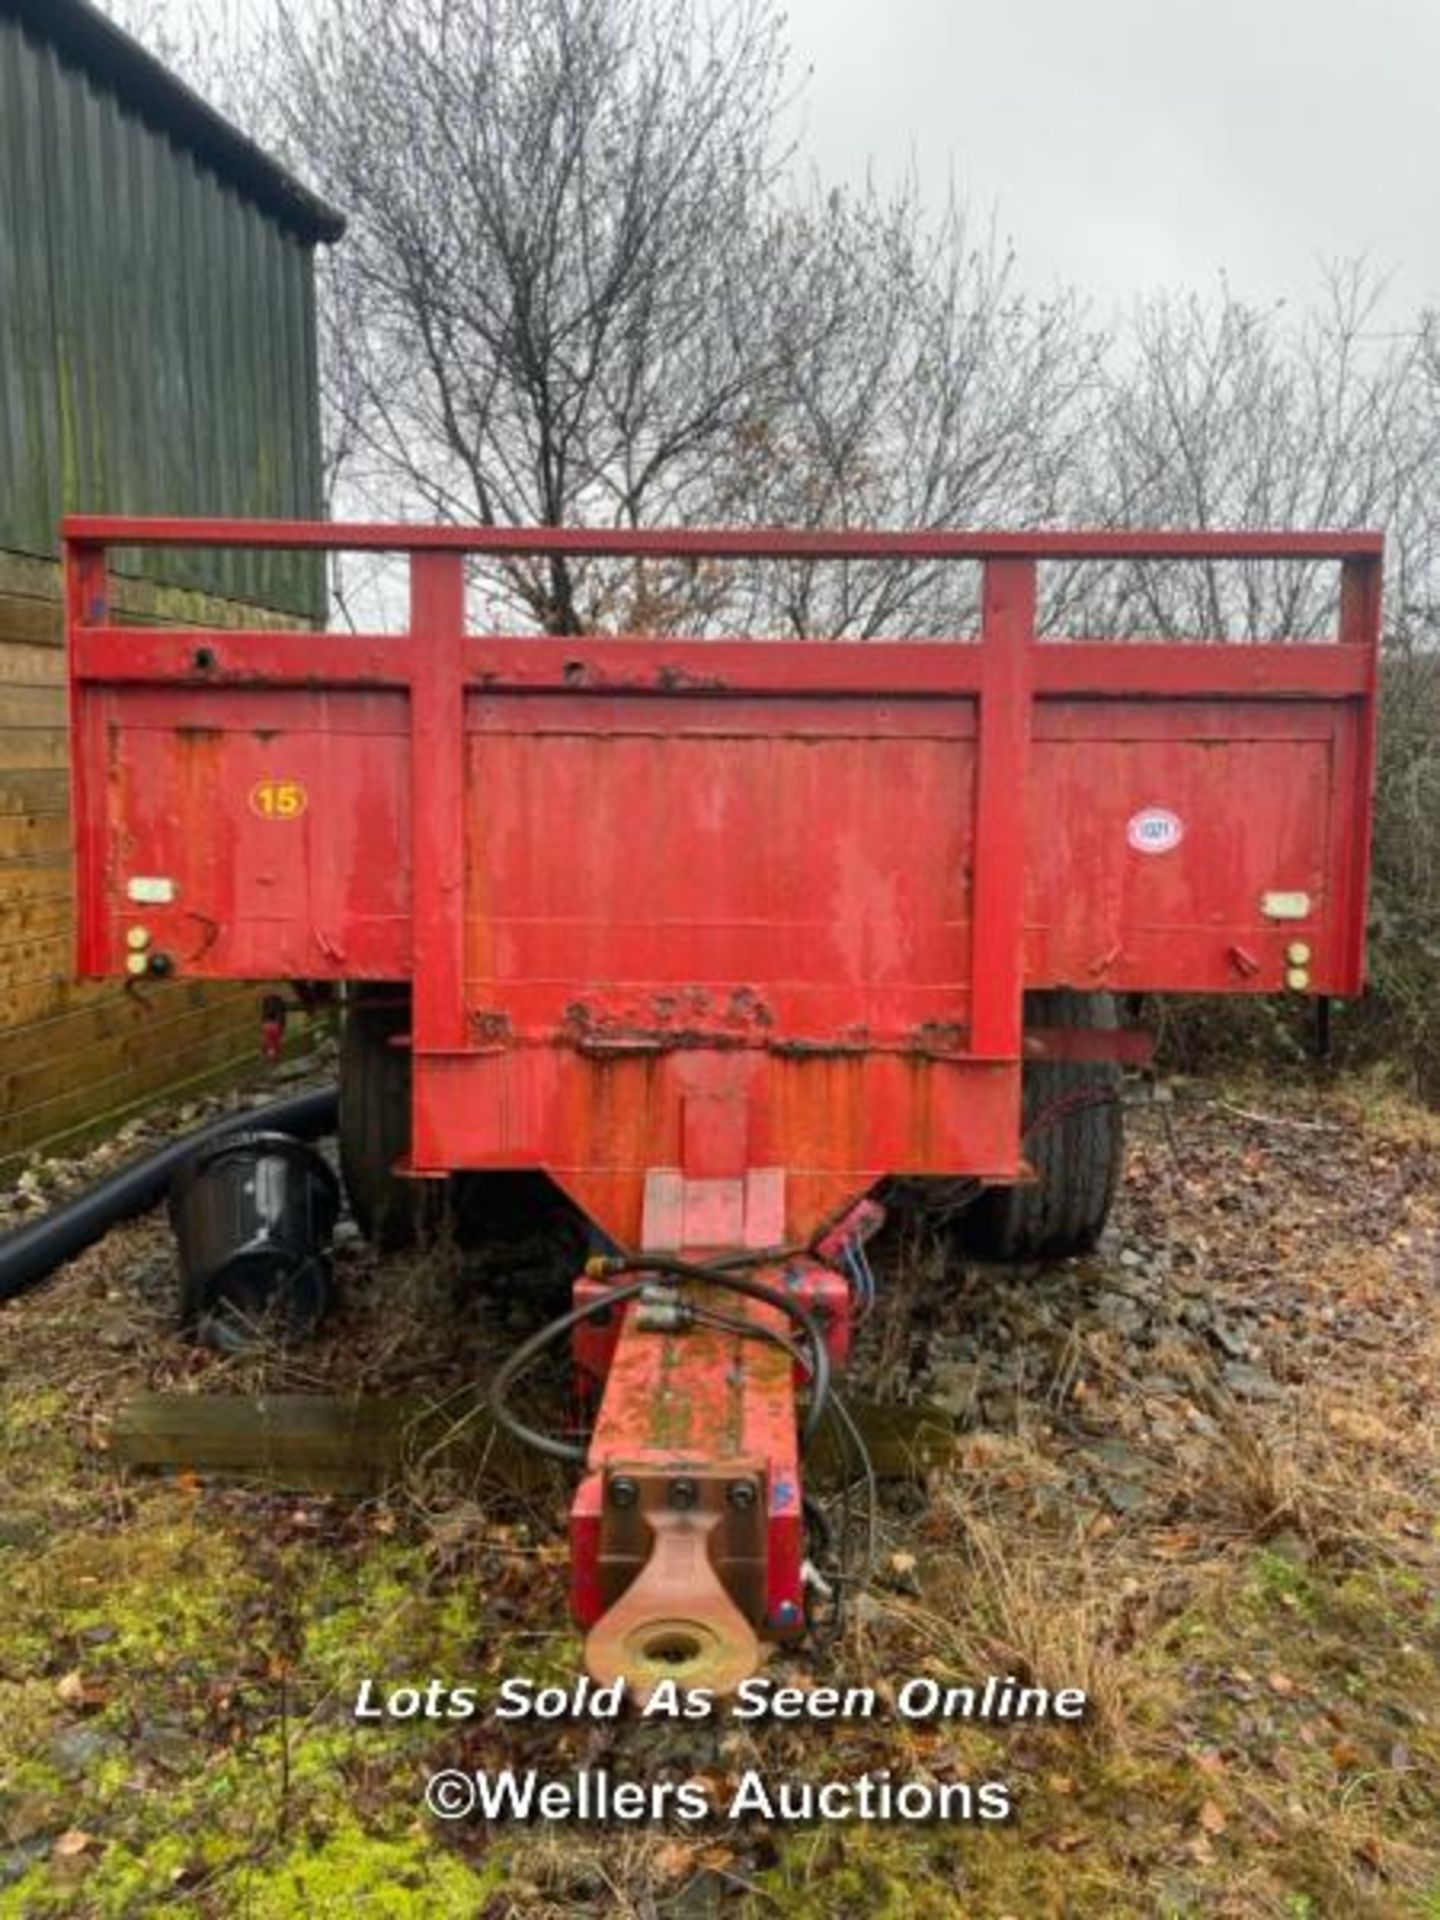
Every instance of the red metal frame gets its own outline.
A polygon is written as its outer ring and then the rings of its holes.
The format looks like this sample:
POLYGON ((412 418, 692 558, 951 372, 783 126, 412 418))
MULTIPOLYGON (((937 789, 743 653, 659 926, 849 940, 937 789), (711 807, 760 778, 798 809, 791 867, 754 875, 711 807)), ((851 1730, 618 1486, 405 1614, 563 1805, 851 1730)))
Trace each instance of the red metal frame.
MULTIPOLYGON (((118 815, 112 757, 132 724, 151 742, 184 738, 198 792, 206 729, 218 722, 238 739, 315 738, 334 817, 355 809, 357 768, 383 760, 405 787, 372 826, 376 862, 408 869, 408 901, 339 899, 332 922, 287 930, 279 913, 238 941, 195 935, 178 952, 185 972, 412 981, 416 1169, 515 1164, 516 1144, 488 1116, 524 1109, 534 1135, 518 1162, 551 1165, 593 1212, 633 1245, 644 1165, 666 1164, 669 1121, 615 1149, 608 1169, 586 1165, 584 1141, 598 1123, 593 1105, 568 1099, 574 1057, 608 1054, 610 1095, 640 1108, 657 1075, 705 1163, 685 1167, 691 1177, 734 1177, 736 1153, 762 1167, 792 1160, 791 1224, 821 1218, 894 1154, 1005 1179, 1019 1171, 1018 1078, 1026 984, 1273 991, 1284 984, 1287 928, 1249 930, 1254 901, 1206 896, 1193 910, 1232 934, 1137 924, 1114 953, 1036 915, 1035 887, 1057 895, 1111 883, 1058 840, 1059 874, 1036 827, 1036 805, 1083 813, 1136 765, 1165 769, 1194 743, 1230 745, 1229 778, 1255 780, 1257 810, 1321 875, 1324 906, 1308 936, 1310 991, 1353 994, 1362 984, 1380 610, 1381 536, 1369 533, 931 533, 504 529, 82 516, 64 522, 75 766, 79 971, 118 971, 137 916, 117 895, 117 837, 166 839, 167 774, 134 817, 118 815), (917 763, 973 767, 966 1000, 952 1028, 904 1027, 903 1000, 872 992, 873 1028, 856 1041, 852 989, 816 974, 804 1000, 812 1026, 767 1033, 762 1015, 731 1030, 655 1036, 611 994, 600 1030, 567 1028, 545 986, 511 978, 497 1012, 478 1002, 466 852, 475 764, 501 764, 542 710, 552 738, 608 740, 620 729, 661 740, 684 714, 701 763, 707 713, 761 742, 773 731, 823 740, 836 715, 863 715, 874 739, 911 739, 917 763), (984 568, 980 633, 950 640, 876 642, 467 634, 464 561, 468 555, 974 560, 984 568), (411 627, 405 635, 172 630, 112 625, 106 593, 106 549, 132 545, 394 550, 410 555, 411 627), (1265 558, 1336 561, 1343 576, 1336 643, 1044 641, 1035 634, 1036 568, 1044 560, 1265 558), (826 1104, 837 1132, 864 1110, 870 1143, 835 1165, 795 1103, 817 1104, 818 1076, 804 1071, 804 1051, 832 1058, 826 1104), (695 1130, 694 1114, 732 1115, 749 1102, 758 1115, 748 1147, 732 1123, 695 1130), (912 1062, 933 1062, 922 1149, 912 1062), (768 1047, 771 1078, 760 1088, 744 1062, 768 1047)), ((583 806, 583 743, 556 761, 583 806)))
POLYGON ((61 531, 68 544, 108 546, 274 548, 294 550, 482 553, 626 557, 857 559, 1251 559, 1377 561, 1383 556, 1384 534, 1368 530, 1244 531, 1143 530, 893 531, 850 529, 601 529, 315 522, 218 517, 192 518, 73 514, 64 518, 61 531))

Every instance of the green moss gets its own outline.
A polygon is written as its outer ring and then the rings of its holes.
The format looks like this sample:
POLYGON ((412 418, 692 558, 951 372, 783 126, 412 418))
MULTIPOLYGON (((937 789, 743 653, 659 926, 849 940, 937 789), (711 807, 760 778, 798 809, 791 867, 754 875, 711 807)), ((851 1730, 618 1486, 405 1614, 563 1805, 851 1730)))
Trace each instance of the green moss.
POLYGON ((32 1920, 32 1916, 65 1911, 58 1901, 57 1890, 53 1887, 48 1866, 34 1867, 19 1880, 0 1892, 0 1920, 32 1920))
POLYGON ((68 1414, 69 1406, 65 1394, 57 1388, 35 1387, 13 1403, 0 1405, 0 1440, 7 1450, 26 1450, 32 1442, 42 1442, 47 1448, 50 1443, 50 1434, 45 1430, 61 1425, 68 1414))
POLYGON ((354 1912, 403 1920, 450 1920, 451 1916, 478 1913, 503 1884, 505 1872, 495 1864, 478 1873, 454 1852, 413 1833, 397 1838, 379 1838, 348 1821, 334 1826, 313 1842, 300 1845, 258 1870, 242 1869, 231 1881, 235 1908, 254 1920, 298 1920, 299 1916, 354 1912))
POLYGON ((14 1572, 12 1594, 16 1603, 46 1629, 52 1646, 62 1660, 83 1656, 89 1670, 132 1675, 138 1668, 165 1668, 231 1642, 238 1613, 257 1585, 236 1545, 218 1530, 201 1530, 191 1502, 189 1508, 176 1504, 147 1517, 147 1524, 116 1534, 85 1534, 65 1539, 14 1572))
POLYGON ((301 1667, 314 1683, 350 1686, 357 1676, 370 1673, 382 1676, 398 1666, 410 1671, 422 1656, 438 1609, 427 1602, 425 1566, 417 1550, 400 1542, 383 1542, 358 1562, 334 1559, 309 1569, 310 1583, 305 1593, 301 1667))
POLYGON ((757 1882, 766 1897, 763 1908, 755 1902, 754 1911, 782 1911, 798 1920, 829 1920, 836 1914, 865 1914, 868 1920, 950 1920, 973 1909, 960 1895, 964 1880, 958 1848, 950 1846, 941 1872, 937 1877, 935 1861, 925 1862, 926 1849, 907 1834, 892 1829, 844 1830, 831 1828, 789 1838, 780 1864, 757 1882))
MULTIPOLYGON (((139 1854, 123 1843, 108 1845, 84 1881, 83 1908, 97 1920, 126 1920, 151 1911, 164 1900, 166 1913, 194 1913, 200 1910, 183 1899, 182 1883, 192 1866, 193 1849, 185 1837, 177 1833, 156 1836, 139 1854)), ((77 1891, 62 1878, 34 1876, 35 1913, 73 1911, 77 1891)))
POLYGON ((503 1882, 503 1870, 496 1865, 477 1873, 456 1853, 413 1833, 393 1839, 370 1834, 349 1820, 321 1832, 303 1834, 290 1846, 278 1845, 258 1868, 241 1855, 213 1871, 182 1832, 157 1835, 140 1851, 125 1843, 108 1844, 80 1882, 44 1862, 0 1895, 0 1920, 16 1920, 82 1911, 98 1920, 136 1920, 160 1909, 175 1917, 240 1911, 250 1920, 292 1920, 299 1916, 357 1913, 405 1920, 478 1913, 503 1882))
POLYGON ((1082 1852, 1056 1840, 1070 1823, 1058 1828, 1034 1807, 1012 1826, 984 1829, 877 1827, 826 1828, 787 1836, 779 1865, 758 1880, 762 1897, 744 1908, 756 1917, 779 1910, 804 1920, 830 1920, 833 1915, 865 1915, 867 1920, 962 1920, 981 1915, 1065 1916, 1065 1920, 1112 1920, 1133 1910, 1121 1892, 1125 1871, 1090 1844, 1082 1852))

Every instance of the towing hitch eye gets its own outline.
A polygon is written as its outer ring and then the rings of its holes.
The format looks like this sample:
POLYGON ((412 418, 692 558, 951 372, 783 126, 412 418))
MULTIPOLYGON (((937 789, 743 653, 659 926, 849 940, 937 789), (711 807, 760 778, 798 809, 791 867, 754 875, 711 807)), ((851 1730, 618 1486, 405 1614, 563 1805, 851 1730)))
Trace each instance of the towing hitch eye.
POLYGON ((721 1583, 711 1558, 711 1539, 724 1522, 721 1512, 671 1507, 646 1513, 641 1521, 650 1531, 650 1549, 641 1572, 591 1629, 585 1643, 586 1670, 601 1684, 624 1679, 641 1702, 659 1681, 672 1680, 684 1687, 731 1693, 760 1663, 759 1635, 721 1583))
MULTIPOLYGON (((604 1389, 571 1517, 573 1612, 586 1633, 584 1665, 597 1682, 625 1679, 642 1700, 663 1679, 724 1695, 759 1668, 767 1642, 793 1640, 804 1630, 805 1549, 796 1389, 810 1370, 782 1306, 738 1296, 718 1279, 638 1292, 605 1317, 590 1312, 575 1331, 575 1356, 581 1376, 604 1389)), ((842 1277, 805 1259, 762 1269, 764 1285, 776 1299, 783 1288, 799 1312, 826 1316, 837 1342, 845 1322, 849 1291, 842 1277)), ((600 1306, 614 1279, 591 1272, 576 1284, 577 1302, 600 1306)))

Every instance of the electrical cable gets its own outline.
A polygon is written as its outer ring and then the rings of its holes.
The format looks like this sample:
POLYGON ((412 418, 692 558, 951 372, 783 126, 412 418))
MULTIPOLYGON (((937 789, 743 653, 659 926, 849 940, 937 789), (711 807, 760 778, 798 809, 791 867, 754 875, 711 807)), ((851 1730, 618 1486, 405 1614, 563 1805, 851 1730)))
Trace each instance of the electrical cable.
POLYGON ((866 1444, 841 1396, 833 1394, 830 1405, 831 1422, 837 1429, 841 1450, 856 1457, 867 1492, 864 1514, 866 1542, 864 1562, 857 1569, 852 1549, 853 1512, 851 1502, 856 1477, 843 1466, 839 1497, 842 1509, 838 1543, 834 1539, 828 1515, 818 1501, 807 1498, 804 1509, 807 1522, 820 1535, 820 1551, 829 1562, 816 1585, 831 1605, 823 1616, 813 1603, 816 1586, 808 1586, 805 1597, 806 1624, 817 1650, 832 1647, 844 1635, 849 1590, 863 1586, 873 1569, 876 1556, 878 1511, 878 1482, 866 1444))
POLYGON ((807 1527, 812 1528, 816 1534, 821 1551, 828 1552, 832 1543, 833 1536, 828 1517, 819 1501, 809 1494, 803 1494, 802 1499, 802 1513, 807 1527))
POLYGON ((870 1319, 876 1305, 877 1291, 873 1270, 870 1266, 862 1241, 846 1246, 841 1256, 854 1293, 857 1297, 855 1327, 857 1331, 870 1319))
MULTIPOLYGON (((814 1361, 807 1367, 811 1380, 811 1397, 802 1434, 808 1446, 825 1414, 831 1375, 829 1356, 822 1332, 813 1316, 799 1303, 723 1264, 690 1263, 665 1256, 603 1257, 593 1264, 598 1272, 612 1275, 630 1271, 641 1276, 551 1321, 515 1349, 500 1366, 491 1384, 490 1403, 495 1421, 521 1443, 565 1464, 584 1464, 588 1452, 583 1445, 529 1426, 508 1406, 508 1394, 518 1376, 552 1344, 588 1318, 639 1295, 658 1275, 702 1280, 781 1310, 804 1332, 814 1361)), ((772 1329, 753 1329, 782 1340, 772 1329)), ((747 1265, 761 1256, 739 1256, 747 1265)), ((736 1323, 751 1329, 753 1322, 736 1323)))
POLYGON ((866 1488, 867 1504, 867 1533, 865 1566, 860 1578, 865 1579, 873 1570, 877 1555, 878 1499, 878 1480, 871 1455, 860 1431, 843 1400, 837 1393, 831 1396, 833 1417, 842 1423, 859 1461, 866 1488))

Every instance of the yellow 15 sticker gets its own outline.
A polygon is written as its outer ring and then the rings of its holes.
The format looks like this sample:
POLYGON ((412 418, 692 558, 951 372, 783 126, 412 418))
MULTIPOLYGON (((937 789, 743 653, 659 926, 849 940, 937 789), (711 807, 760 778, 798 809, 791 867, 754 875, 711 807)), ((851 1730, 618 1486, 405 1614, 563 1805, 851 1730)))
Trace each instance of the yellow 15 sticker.
POLYGON ((295 780, 266 778, 256 783, 250 791, 249 802, 252 811, 266 819, 289 819, 298 817, 306 811, 308 804, 308 794, 304 785, 295 780))

